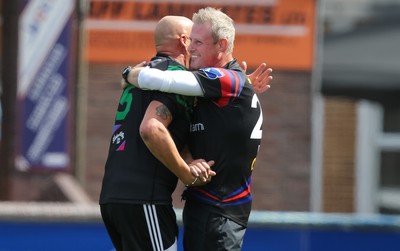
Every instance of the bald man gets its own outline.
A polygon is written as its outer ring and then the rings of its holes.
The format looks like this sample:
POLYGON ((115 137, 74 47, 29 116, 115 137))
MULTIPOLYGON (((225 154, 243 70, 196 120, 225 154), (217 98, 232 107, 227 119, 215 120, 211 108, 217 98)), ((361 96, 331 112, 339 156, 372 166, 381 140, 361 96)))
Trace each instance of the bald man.
MULTIPOLYGON (((155 150, 154 143, 158 132, 162 132, 163 136, 160 144, 171 146, 174 155, 179 156, 187 141, 189 124, 189 113, 191 109, 193 100, 181 95, 163 93, 156 91, 144 91, 129 85, 123 92, 120 99, 109 149, 99 202, 103 220, 113 243, 117 251, 163 250, 176 251, 178 230, 175 213, 172 206, 172 194, 177 184, 177 176, 184 184, 191 185, 204 184, 214 173, 210 171, 211 162, 206 162, 200 159, 188 165, 181 157, 174 161, 155 150), (200 175, 203 180, 200 182, 200 175)), ((191 20, 184 17, 168 16, 161 19, 157 25, 155 32, 155 40, 157 55, 151 60, 148 66, 162 70, 187 70, 189 59, 188 47, 190 43, 189 35, 191 31, 192 24, 191 20)))

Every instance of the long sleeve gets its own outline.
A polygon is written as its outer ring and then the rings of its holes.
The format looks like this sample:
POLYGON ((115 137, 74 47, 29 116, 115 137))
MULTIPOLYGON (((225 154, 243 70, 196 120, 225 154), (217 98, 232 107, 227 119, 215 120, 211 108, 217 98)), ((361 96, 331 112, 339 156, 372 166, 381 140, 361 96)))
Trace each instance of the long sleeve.
POLYGON ((189 71, 163 71, 153 68, 145 68, 140 71, 138 78, 138 84, 141 89, 146 90, 158 90, 163 92, 174 93, 189 96, 204 96, 204 93, 199 83, 194 74, 189 71))

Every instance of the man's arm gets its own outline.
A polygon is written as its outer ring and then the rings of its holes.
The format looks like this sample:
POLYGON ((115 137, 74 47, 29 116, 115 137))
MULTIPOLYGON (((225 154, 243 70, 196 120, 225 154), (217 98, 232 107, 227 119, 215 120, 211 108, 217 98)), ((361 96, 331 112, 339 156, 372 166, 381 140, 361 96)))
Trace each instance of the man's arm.
POLYGON ((158 101, 152 101, 147 108, 145 115, 140 126, 140 134, 146 145, 155 157, 163 163, 168 168, 186 185, 198 185, 204 182, 209 182, 211 178, 215 173, 209 167, 213 165, 213 161, 206 162, 203 160, 199 160, 189 165, 182 159, 170 134, 167 127, 172 121, 172 117, 167 107, 158 101))
MULTIPOLYGON (((123 80, 121 81, 121 85, 124 89, 128 83, 144 90, 158 90, 163 92, 174 93, 189 96, 198 96, 203 97, 204 93, 197 79, 194 74, 188 71, 163 71, 153 68, 143 67, 144 63, 140 63, 133 68, 128 67, 123 70, 123 80)), ((260 93, 264 92, 270 88, 269 82, 273 79, 270 75, 272 72, 272 68, 265 69, 267 64, 262 63, 254 72, 248 75, 248 77, 252 83, 256 93, 260 93)), ((247 64, 243 61, 242 67, 247 68, 247 64)))
POLYGON ((129 67, 125 68, 123 72, 123 80, 121 81, 121 85, 124 89, 127 85, 125 84, 130 84, 144 90, 158 90, 163 92, 174 93, 183 95, 188 96, 204 96, 203 91, 199 83, 194 74, 188 71, 162 71, 158 69, 146 67, 142 67, 142 63, 133 68, 129 67))

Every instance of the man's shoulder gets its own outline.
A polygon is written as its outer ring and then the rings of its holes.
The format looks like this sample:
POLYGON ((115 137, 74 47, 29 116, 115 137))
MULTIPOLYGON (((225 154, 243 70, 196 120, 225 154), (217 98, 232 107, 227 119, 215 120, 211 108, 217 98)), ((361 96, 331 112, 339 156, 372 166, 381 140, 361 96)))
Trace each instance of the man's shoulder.
POLYGON ((167 70, 187 70, 186 68, 174 59, 168 56, 160 54, 157 54, 156 56, 152 58, 148 65, 152 68, 156 68, 160 70, 166 71, 167 70))
POLYGON ((234 72, 237 74, 247 75, 244 71, 240 66, 236 59, 234 59, 228 63, 223 67, 208 67, 202 68, 197 71, 199 74, 203 75, 207 78, 212 80, 217 79, 221 77, 230 72, 234 72))

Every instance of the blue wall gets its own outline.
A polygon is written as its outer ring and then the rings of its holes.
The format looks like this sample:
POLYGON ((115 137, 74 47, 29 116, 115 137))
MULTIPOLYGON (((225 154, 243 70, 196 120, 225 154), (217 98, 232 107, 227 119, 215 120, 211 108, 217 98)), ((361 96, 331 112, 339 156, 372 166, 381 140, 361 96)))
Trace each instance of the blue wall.
POLYGON ((316 229, 294 229, 250 228, 246 236, 243 248, 243 251, 328 251, 355 251, 359 250, 368 251, 391 251, 400 250, 400 231, 393 232, 391 231, 379 231, 348 229, 337 229, 333 230, 320 228, 316 229))
MULTIPOLYGON (((353 251, 357 250, 370 251, 400 251, 400 229, 397 224, 398 218, 394 218, 389 221, 387 217, 376 220, 359 221, 355 220, 337 221, 331 222, 328 217, 322 217, 317 221, 313 218, 302 218, 302 223, 292 219, 288 222, 287 213, 286 218, 279 217, 262 224, 251 224, 247 231, 243 247, 243 251, 316 251, 353 251)), ((114 249, 101 222, 59 222, 17 221, 19 220, 9 221, 2 219, 0 223, 0 251, 44 251, 48 250, 67 251, 86 251, 90 250, 103 251, 110 251, 114 249)), ((179 250, 183 250, 180 245, 179 250)))

